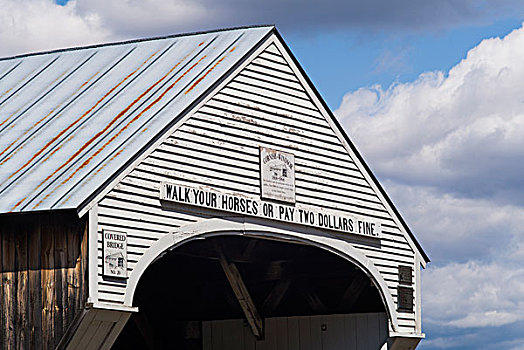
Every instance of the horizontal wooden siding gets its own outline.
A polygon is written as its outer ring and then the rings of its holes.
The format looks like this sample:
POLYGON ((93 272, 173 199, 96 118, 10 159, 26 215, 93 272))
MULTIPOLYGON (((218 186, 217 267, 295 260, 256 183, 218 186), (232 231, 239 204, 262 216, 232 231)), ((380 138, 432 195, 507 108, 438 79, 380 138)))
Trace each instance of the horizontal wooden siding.
MULTIPOLYGON (((248 195, 259 195, 259 147, 263 146, 294 153, 296 166, 296 203, 374 218, 382 224, 383 236, 379 247, 363 244, 353 245, 373 262, 383 276, 395 301, 398 283, 398 265, 415 265, 414 253, 401 231, 324 117, 314 104, 292 70, 276 47, 272 45, 253 61, 223 89, 215 95, 113 189, 99 204, 99 229, 125 230, 129 236, 129 271, 133 268, 148 247, 162 236, 183 225, 205 219, 206 215, 164 209, 159 202, 159 182, 164 181, 181 181, 189 185, 207 185, 220 189, 248 195)), ((99 231, 99 297, 105 301, 123 303, 123 285, 102 279, 101 235, 99 231)), ((400 318, 401 331, 415 332, 415 315, 403 313, 400 318)))

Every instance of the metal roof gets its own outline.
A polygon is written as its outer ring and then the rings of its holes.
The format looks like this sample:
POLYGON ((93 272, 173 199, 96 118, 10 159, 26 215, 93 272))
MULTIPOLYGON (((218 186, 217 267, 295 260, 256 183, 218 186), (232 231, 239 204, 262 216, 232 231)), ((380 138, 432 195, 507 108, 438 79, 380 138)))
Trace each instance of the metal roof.
POLYGON ((169 37, 72 49, 0 59, 0 213, 63 209, 76 209, 170 123, 201 96, 273 30, 273 26, 265 26, 169 37))

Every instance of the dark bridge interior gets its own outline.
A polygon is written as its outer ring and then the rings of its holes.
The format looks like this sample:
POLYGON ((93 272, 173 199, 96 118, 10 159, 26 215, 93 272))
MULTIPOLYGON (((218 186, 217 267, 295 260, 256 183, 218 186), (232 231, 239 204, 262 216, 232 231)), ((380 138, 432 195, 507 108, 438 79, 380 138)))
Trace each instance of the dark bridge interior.
POLYGON ((135 293, 134 306, 139 306, 139 313, 132 315, 112 349, 161 349, 166 348, 189 349, 201 349, 201 321, 208 320, 246 318, 223 267, 224 262, 238 272, 239 278, 245 286, 260 318, 282 316, 317 315, 370 312, 385 312, 379 293, 365 274, 348 261, 320 248, 277 241, 234 236, 209 238, 190 242, 168 253, 151 265, 142 276, 135 293))

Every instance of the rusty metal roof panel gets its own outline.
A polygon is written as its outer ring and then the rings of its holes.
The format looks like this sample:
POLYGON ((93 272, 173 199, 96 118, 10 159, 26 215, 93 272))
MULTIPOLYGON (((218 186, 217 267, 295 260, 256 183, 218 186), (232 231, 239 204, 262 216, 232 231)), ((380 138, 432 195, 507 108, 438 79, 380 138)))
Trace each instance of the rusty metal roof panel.
POLYGON ((180 114, 200 97, 256 45, 272 31, 273 27, 266 26, 196 34, 59 51, 0 60, 0 213, 63 209, 76 209, 131 158, 180 114))

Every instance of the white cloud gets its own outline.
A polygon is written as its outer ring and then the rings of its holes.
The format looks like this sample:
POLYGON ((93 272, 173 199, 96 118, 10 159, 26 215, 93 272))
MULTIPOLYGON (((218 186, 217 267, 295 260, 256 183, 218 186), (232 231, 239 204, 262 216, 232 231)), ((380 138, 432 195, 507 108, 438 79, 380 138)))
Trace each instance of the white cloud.
MULTIPOLYGON (((385 186, 433 261, 423 273, 423 315, 426 326, 467 328, 504 326, 524 320, 524 268, 521 263, 524 259, 524 207, 513 205, 500 205, 487 199, 477 199, 463 198, 431 188, 398 184, 391 181, 384 181, 385 186)), ((462 348, 453 339, 443 338, 430 341, 429 345, 441 348, 462 348)), ((465 340, 455 339, 460 342, 465 340)))
POLYGON ((500 326, 512 323, 523 319, 524 318, 521 314, 522 310, 518 310, 517 312, 502 312, 495 310, 489 310, 491 311, 486 311, 470 313, 464 317, 459 319, 453 320, 447 323, 449 325, 456 326, 461 328, 495 326, 500 326))
MULTIPOLYGON (((467 53, 467 57, 447 72, 426 72, 413 82, 394 85, 385 89, 380 86, 359 89, 346 95, 336 113, 351 137, 377 174, 434 262, 423 274, 423 315, 426 326, 436 330, 447 329, 426 344, 431 348, 462 348, 464 338, 451 330, 459 329, 473 337, 470 344, 480 344, 474 337, 478 329, 495 329, 524 323, 524 193, 524 96, 522 85, 524 78, 524 26, 501 38, 486 39, 467 53)), ((490 344, 503 342, 495 337, 480 347, 488 349, 490 344)), ((508 343, 506 348, 518 346, 508 343)))
POLYGON ((64 6, 60 6, 49 0, 0 0, 0 56, 5 56, 29 52, 40 51, 66 47, 98 43, 115 38, 110 32, 101 25, 99 16, 95 13, 87 14, 82 16, 77 14, 75 1, 64 6))
MULTIPOLYGON (((70 0, 65 7, 56 5, 53 0, 0 0, 0 56, 17 53, 101 42, 110 40, 153 36, 255 24, 275 24, 284 32, 307 33, 308 37, 323 31, 362 31, 366 33, 385 33, 436 32, 456 27, 487 24, 516 11, 524 10, 524 4, 516 4, 510 0, 481 3, 469 0, 400 0, 393 2, 386 0, 363 1, 357 0, 328 0, 321 2, 314 0, 269 0, 265 1, 245 0, 226 0, 220 1, 206 0, 70 0)), ((393 56, 401 59, 395 63, 402 65, 402 57, 393 56)), ((385 57, 386 66, 392 63, 385 57)), ((383 66, 379 63, 378 70, 383 66)))
MULTIPOLYGON (((434 336, 423 341, 418 349, 434 349, 489 350, 498 350, 502 349, 517 350, 524 350, 524 339, 521 330, 515 327, 505 327, 511 328, 509 332, 500 329, 500 327, 492 327, 489 331, 479 328, 468 331, 461 329, 457 332, 453 332, 453 335, 443 336, 434 336)), ((522 327, 522 324, 517 324, 518 326, 522 327)))
POLYGON ((113 27, 116 32, 137 33, 149 32, 151 28, 166 29, 199 30, 216 27, 223 27, 265 23, 275 23, 282 28, 301 31, 325 29, 335 29, 398 30, 433 30, 447 28, 458 25, 469 25, 489 22, 510 11, 516 11, 524 7, 510 0, 500 0, 496 3, 488 2, 482 4, 469 0, 400 0, 393 2, 386 0, 361 1, 357 0, 327 0, 320 2, 316 0, 268 0, 264 1, 248 0, 223 0, 219 2, 211 0, 94 0, 86 1, 78 0, 79 8, 82 12, 95 12, 104 16, 104 23, 113 27))
POLYGON ((129 37, 140 37, 164 34, 175 34, 179 32, 195 31, 208 29, 225 17, 227 17, 223 7, 214 2, 179 0, 167 0, 163 1, 153 0, 91 0, 87 1, 75 0, 77 11, 80 15, 87 16, 94 14, 100 18, 103 24, 114 32, 129 37))
POLYGON ((503 249, 505 257, 515 260, 524 258, 524 207, 507 204, 499 204, 487 199, 476 199, 464 198, 432 188, 413 185, 399 184, 386 179, 383 184, 412 229, 432 258, 438 262, 455 261, 463 262, 472 259, 490 260, 498 257, 503 249))
POLYGON ((434 324, 453 326, 461 328, 496 326, 504 325, 524 320, 524 272, 524 268, 514 264, 503 264, 496 262, 488 263, 470 262, 464 263, 453 263, 440 267, 431 267, 423 273, 424 303, 424 311, 427 316, 427 321, 434 324))
POLYGON ((515 195, 515 190, 523 191, 524 158, 524 97, 521 84, 524 79, 524 66, 521 59, 524 55, 524 28, 512 32, 502 39, 496 38, 485 40, 469 52, 466 58, 447 73, 437 72, 424 73, 415 82, 394 85, 385 90, 379 86, 364 88, 347 94, 336 114, 345 126, 350 135, 381 176, 410 184, 440 187, 472 197, 494 197, 502 201, 524 203, 523 196, 515 195))

